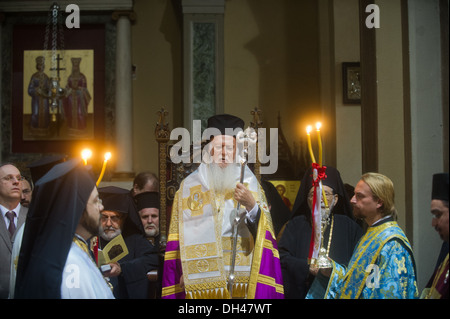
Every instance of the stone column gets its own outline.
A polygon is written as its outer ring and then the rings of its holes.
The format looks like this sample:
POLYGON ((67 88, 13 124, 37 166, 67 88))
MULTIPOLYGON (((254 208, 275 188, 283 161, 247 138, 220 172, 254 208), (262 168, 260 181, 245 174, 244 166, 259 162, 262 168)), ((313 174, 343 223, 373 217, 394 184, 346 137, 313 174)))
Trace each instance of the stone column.
POLYGON ((132 72, 131 49, 131 24, 135 19, 135 15, 133 11, 117 11, 112 14, 112 18, 116 21, 116 45, 115 100, 115 125, 116 147, 116 164, 114 177, 121 179, 134 178, 133 165, 133 148, 132 99, 132 72))

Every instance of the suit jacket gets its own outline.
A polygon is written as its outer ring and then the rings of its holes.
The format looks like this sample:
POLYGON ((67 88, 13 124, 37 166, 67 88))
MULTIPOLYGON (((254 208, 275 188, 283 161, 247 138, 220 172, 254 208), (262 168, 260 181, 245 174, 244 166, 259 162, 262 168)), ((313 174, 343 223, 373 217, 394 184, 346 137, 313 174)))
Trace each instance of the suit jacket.
POLYGON ((4 299, 8 298, 10 281, 11 256, 13 244, 18 230, 25 221, 28 212, 28 208, 21 206, 17 222, 16 231, 11 239, 9 232, 6 227, 6 224, 3 218, 0 218, 0 299, 4 299))

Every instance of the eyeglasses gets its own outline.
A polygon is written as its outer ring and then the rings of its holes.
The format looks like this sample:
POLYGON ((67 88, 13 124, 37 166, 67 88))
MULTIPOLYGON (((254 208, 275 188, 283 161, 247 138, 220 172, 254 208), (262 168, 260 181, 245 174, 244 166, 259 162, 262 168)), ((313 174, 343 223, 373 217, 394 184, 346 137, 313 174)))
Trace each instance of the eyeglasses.
MULTIPOLYGON (((313 200, 314 192, 310 192, 308 195, 308 199, 311 200, 313 200)), ((328 198, 330 198, 334 196, 334 194, 326 192, 325 191, 325 196, 328 198)))
POLYGON ((20 175, 15 176, 10 174, 11 175, 7 175, 1 178, 2 181, 8 182, 16 180, 19 182, 23 181, 24 179, 24 177, 20 175))
POLYGON ((110 219, 112 223, 118 223, 120 221, 120 217, 118 216, 107 216, 102 214, 101 217, 101 221, 104 222, 108 221, 110 219))

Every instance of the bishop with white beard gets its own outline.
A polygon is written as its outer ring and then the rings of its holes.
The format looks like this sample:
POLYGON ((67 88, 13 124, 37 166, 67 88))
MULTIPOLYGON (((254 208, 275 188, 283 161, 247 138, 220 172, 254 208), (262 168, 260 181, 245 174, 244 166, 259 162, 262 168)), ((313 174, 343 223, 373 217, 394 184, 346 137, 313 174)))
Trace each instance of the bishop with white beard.
POLYGON ((278 251, 265 195, 254 174, 245 165, 244 182, 240 183, 240 166, 236 158, 236 141, 235 134, 244 127, 244 122, 235 116, 224 114, 211 117, 208 121, 208 128, 215 128, 217 132, 207 146, 207 156, 197 169, 182 182, 174 200, 164 266, 162 297, 167 299, 186 298, 283 298, 283 288, 278 251), (234 284, 231 297, 227 287, 233 250, 233 216, 238 202, 241 206, 239 215, 244 217, 237 228, 238 238, 237 242, 234 284))

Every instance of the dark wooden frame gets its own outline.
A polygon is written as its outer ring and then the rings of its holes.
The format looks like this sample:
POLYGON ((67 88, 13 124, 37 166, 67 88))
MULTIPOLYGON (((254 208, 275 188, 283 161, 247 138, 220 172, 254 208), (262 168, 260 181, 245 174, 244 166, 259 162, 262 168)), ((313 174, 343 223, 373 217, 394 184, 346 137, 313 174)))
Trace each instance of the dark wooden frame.
POLYGON ((346 104, 361 104, 361 72, 360 63, 358 62, 343 62, 342 65, 343 90, 343 103, 346 104), (348 90, 351 84, 350 81, 351 77, 349 76, 351 72, 356 72, 354 71, 359 72, 359 77, 360 93, 358 99, 348 95, 348 90))
POLYGON ((89 143, 90 147, 95 147, 95 144, 102 144, 105 137, 104 123, 105 93, 105 24, 84 24, 82 28, 78 29, 64 29, 65 50, 94 50, 94 132, 92 140, 23 140, 23 55, 25 50, 39 50, 43 48, 45 25, 16 25, 13 30, 12 67, 12 93, 11 120, 12 128, 11 133, 12 143, 11 147, 13 153, 73 153, 74 149, 79 148, 81 144, 89 143))

